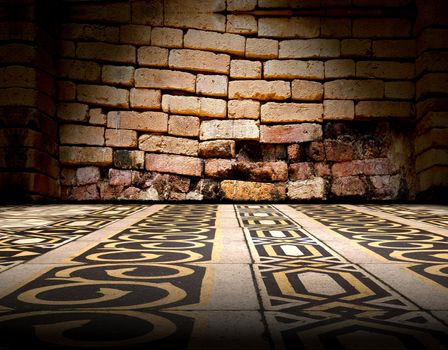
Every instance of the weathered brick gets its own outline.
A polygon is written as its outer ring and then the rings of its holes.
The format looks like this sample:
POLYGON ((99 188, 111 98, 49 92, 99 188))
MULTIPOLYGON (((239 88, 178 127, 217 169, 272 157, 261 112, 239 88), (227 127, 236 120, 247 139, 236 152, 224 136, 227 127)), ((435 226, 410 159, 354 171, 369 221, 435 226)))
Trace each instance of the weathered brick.
POLYGON ((98 125, 106 125, 107 123, 107 117, 103 112, 101 108, 93 108, 91 109, 90 109, 88 114, 89 118, 89 124, 98 125))
POLYGON ((60 140, 61 144, 74 144, 97 145, 104 145, 104 127, 88 126, 72 124, 65 124, 60 126, 60 140))
POLYGON ((284 125, 278 125, 270 126, 262 125, 260 128, 260 143, 289 143, 306 142, 316 140, 320 140, 322 137, 322 129, 321 125, 317 124, 307 123, 302 124, 284 125))
POLYGON ((390 58, 411 58, 415 57, 416 53, 416 41, 414 40, 404 39, 406 40, 377 40, 373 41, 372 49, 373 57, 390 58))
POLYGON ((76 103, 59 103, 57 109, 57 117, 63 120, 72 121, 86 121, 88 113, 88 107, 86 104, 76 103))
POLYGON ((157 46, 159 47, 178 48, 182 47, 183 43, 183 33, 181 29, 167 28, 161 27, 153 28, 151 35, 151 45, 157 46))
POLYGON ((129 25, 124 25, 120 26, 120 43, 126 44, 141 45, 149 45, 151 38, 151 26, 127 24, 129 25))
POLYGON ((210 72, 228 74, 230 65, 230 56, 226 54, 217 54, 210 52, 197 50, 183 49, 182 50, 176 49, 170 51, 169 60, 169 67, 172 68, 188 69, 190 70, 210 72))
POLYGON ((300 160, 302 152, 299 144, 291 144, 293 145, 289 145, 287 149, 288 159, 291 162, 297 162, 300 160))
POLYGON ((76 184, 79 185, 95 184, 99 181, 101 177, 100 170, 98 167, 88 166, 90 167, 83 167, 76 169, 76 184))
POLYGON ((109 184, 113 186, 127 186, 131 185, 132 181, 132 174, 130 170, 109 169, 109 175, 108 173, 109 180, 109 184))
POLYGON ((227 108, 227 104, 225 100, 210 98, 206 97, 186 96, 163 95, 162 100, 162 110, 169 113, 184 114, 191 114, 199 116, 204 116, 222 118, 226 118, 227 108))
POLYGON ((279 78, 292 79, 296 78, 309 79, 324 79, 324 64, 319 61, 309 61, 287 60, 271 60, 264 63, 264 78, 279 78))
POLYGON ((229 180, 225 180, 221 182, 221 190, 225 199, 237 201, 269 201, 284 200, 286 196, 285 185, 278 183, 277 184, 256 182, 229 180))
POLYGON ((61 30, 60 34, 61 38, 66 39, 82 40, 93 41, 113 42, 118 42, 119 34, 119 30, 117 27, 100 25, 90 24, 85 24, 70 23, 66 24, 63 24, 61 30))
POLYGON ((226 25, 226 32, 230 33, 241 34, 252 34, 257 33, 258 28, 258 24, 256 18, 250 15, 242 15, 228 15, 226 25))
POLYGON ((325 153, 327 161, 333 161, 338 162, 349 161, 353 159, 354 155, 354 148, 352 143, 336 140, 325 140, 324 143, 325 153))
POLYGON ((190 92, 195 92, 195 83, 196 79, 194 75, 190 73, 166 70, 162 70, 145 68, 140 68, 135 70, 135 86, 138 87, 165 89, 182 90, 190 92))
POLYGON ((201 160, 197 158, 186 156, 175 155, 161 154, 156 154, 148 153, 145 157, 145 169, 149 171, 155 171, 165 173, 171 173, 190 176, 195 176, 199 177, 202 176, 203 170, 203 165, 201 160))
POLYGON ((388 37, 394 38, 397 37, 405 37, 409 38, 411 34, 411 24, 409 20, 396 18, 355 18, 353 21, 353 36, 361 38, 388 37))
POLYGON ((389 99, 408 99, 410 100, 414 98, 415 92, 415 87, 413 82, 409 81, 397 81, 393 82, 385 82, 385 97, 389 99))
POLYGON ((306 180, 311 178, 314 177, 314 166, 312 162, 300 162, 298 163, 294 163, 289 165, 289 179, 295 181, 302 180, 306 180))
POLYGON ((226 16, 217 13, 225 10, 226 5, 224 0, 209 0, 205 1, 187 0, 171 0, 164 3, 165 8, 164 15, 164 22, 165 26, 185 28, 193 28, 221 32, 225 32, 225 26, 226 16))
POLYGON ((161 91, 152 89, 142 89, 134 88, 130 90, 130 104, 131 108, 142 109, 159 109, 161 105, 161 91))
POLYGON ((68 146, 60 146, 60 160, 61 164, 68 165, 83 165, 108 166, 112 164, 112 148, 106 147, 90 147, 68 146))
POLYGON ((228 100, 228 118, 233 119, 258 119, 260 114, 260 102, 252 100, 228 100))
POLYGON ((76 54, 78 58, 104 61, 125 63, 134 64, 136 63, 136 50, 134 46, 128 45, 117 45, 97 42, 93 43, 83 42, 78 42, 77 47, 76 54))
POLYGON ((320 22, 319 18, 301 17, 280 18, 266 17, 261 17, 258 21, 258 35, 261 37, 293 38, 314 38, 319 36, 320 30, 320 22))
POLYGON ((290 83, 285 81, 275 81, 253 80, 247 80, 243 81, 233 81, 229 82, 229 99, 239 99, 244 98, 260 100, 284 100, 291 97, 290 83))
POLYGON ((385 176, 374 176, 370 177, 371 182, 373 186, 374 197, 381 199, 396 199, 399 193, 400 187, 400 176, 398 175, 393 176, 387 175, 385 176))
POLYGON ((241 60, 232 60, 230 64, 230 77, 240 79, 261 79, 261 69, 262 67, 261 62, 257 61, 241 60))
POLYGON ((321 199, 325 198, 325 180, 319 176, 314 178, 300 181, 294 181, 288 182, 287 187, 287 195, 289 199, 298 200, 321 199))
POLYGON ((108 84, 113 85, 117 85, 132 86, 134 82, 134 67, 112 66, 106 66, 108 65, 102 67, 102 82, 108 84))
POLYGON ((288 167, 285 161, 261 162, 255 162, 239 161, 234 164, 232 171, 239 178, 244 180, 255 181, 287 181, 288 177, 288 167))
POLYGON ((190 28, 184 37, 184 47, 187 48, 202 50, 224 52, 239 55, 243 55, 245 50, 245 40, 244 36, 226 33, 220 33, 205 31, 201 31, 190 28))
POLYGON ((215 140, 213 141, 207 141, 199 143, 199 156, 203 158, 235 158, 235 140, 215 140))
POLYGON ((198 141, 186 138, 182 138, 169 136, 159 135, 151 135, 145 134, 139 137, 139 149, 146 152, 165 153, 178 154, 182 155, 197 156, 198 154, 198 141))
POLYGON ((115 167, 125 169, 144 169, 144 151, 130 150, 114 150, 113 155, 113 163, 115 167))
POLYGON ((361 61, 356 64, 356 77, 370 78, 393 79, 414 79, 414 71, 415 67, 413 63, 389 62, 365 61, 361 61))
POLYGON ((168 128, 168 117, 166 113, 160 112, 141 112, 141 113, 130 111, 112 111, 108 113, 107 120, 108 118, 107 125, 108 128, 137 130, 141 131, 156 132, 166 132, 168 128))
POLYGON ((326 160, 325 159, 325 151, 323 142, 319 141, 314 141, 310 143, 306 149, 306 153, 308 157, 309 158, 314 161, 318 162, 326 160))
POLYGON ((343 79, 339 80, 336 80, 324 83, 324 99, 352 99, 356 100, 371 99, 382 99, 384 96, 384 85, 383 81, 377 80, 348 80, 343 79))
POLYGON ((326 38, 337 38, 350 37, 352 28, 351 27, 351 20, 348 18, 321 18, 321 37, 326 38))
POLYGON ((372 41, 368 39, 345 39, 341 41, 341 56, 362 57, 369 57, 372 53, 372 41))
POLYGON ((210 75, 198 74, 196 80, 196 93, 199 94, 211 96, 227 96, 228 78, 224 75, 210 75))
POLYGON ((202 121, 200 129, 200 140, 225 139, 232 139, 239 140, 237 139, 257 140, 259 137, 259 131, 257 123, 253 120, 210 120, 208 121, 202 121))
POLYGON ((113 87, 96 85, 77 85, 77 97, 78 101, 88 103, 105 106, 109 106, 118 107, 128 108, 129 106, 128 99, 129 101, 129 90, 121 89, 113 87))
POLYGON ((330 177, 331 175, 331 169, 329 164, 324 162, 319 162, 314 164, 315 170, 317 176, 326 177, 330 177))
POLYGON ((323 105, 323 116, 324 120, 350 120, 354 119, 354 110, 355 112, 354 102, 350 100, 324 100, 323 105))
POLYGON ((334 195, 342 197, 345 196, 360 196, 364 195, 366 191, 366 187, 363 181, 359 177, 355 176, 349 176, 345 177, 341 177, 335 178, 333 182, 331 187, 331 191, 334 195))
POLYGON ((131 1, 132 17, 132 23, 154 26, 163 25, 163 6, 164 8, 163 0, 154 0, 148 1, 144 0, 138 1, 131 1))
POLYGON ((96 200, 100 199, 97 186, 96 184, 89 184, 91 185, 75 186, 70 188, 68 192, 69 193, 64 193, 64 191, 61 192, 62 199, 74 200, 79 201, 85 201, 96 200))
POLYGON ((101 75, 101 68, 98 63, 88 61, 84 61, 64 59, 58 62, 58 75, 62 78, 67 78, 80 81, 99 82, 101 75))
POLYGON ((291 86, 291 92, 293 100, 312 101, 318 101, 322 100, 323 94, 323 84, 318 82, 303 80, 293 80, 291 86))
POLYGON ((296 40, 285 40, 280 42, 279 49, 279 58, 321 58, 340 57, 340 41, 335 39, 298 39, 296 40))
POLYGON ((355 107, 355 113, 356 117, 412 117, 412 103, 405 102, 385 101, 362 101, 357 103, 355 107))
POLYGON ((133 130, 113 129, 106 129, 105 134, 105 140, 106 146, 119 147, 137 147, 137 132, 133 130))
POLYGON ((233 173, 233 168, 236 163, 235 159, 209 159, 205 161, 204 171, 206 177, 217 178, 231 178, 233 173))
POLYGON ((168 53, 169 53, 168 49, 155 46, 144 46, 137 49, 137 61, 140 66, 147 66, 164 67, 168 67, 168 53))
POLYGON ((269 102, 261 106, 261 121, 264 123, 295 122, 317 122, 322 121, 323 105, 314 103, 281 103, 269 102))
POLYGON ((279 44, 277 40, 270 39, 254 38, 246 38, 246 50, 245 54, 247 58, 258 58, 267 59, 278 58, 279 44))
POLYGON ((357 175, 388 175, 393 174, 397 170, 395 165, 387 158, 375 158, 377 159, 357 160, 352 161, 337 163, 333 164, 332 168, 332 172, 333 176, 340 177, 350 176, 357 175))
POLYGON ((355 77, 355 61, 347 59, 337 59, 335 60, 330 60, 325 62, 325 78, 336 78, 355 77))
POLYGON ((257 5, 257 0, 227 0, 227 10, 230 11, 249 11, 254 9, 257 5))
POLYGON ((179 136, 195 136, 193 137, 199 136, 200 119, 197 117, 191 116, 171 115, 169 118, 168 129, 168 133, 172 135, 179 136))

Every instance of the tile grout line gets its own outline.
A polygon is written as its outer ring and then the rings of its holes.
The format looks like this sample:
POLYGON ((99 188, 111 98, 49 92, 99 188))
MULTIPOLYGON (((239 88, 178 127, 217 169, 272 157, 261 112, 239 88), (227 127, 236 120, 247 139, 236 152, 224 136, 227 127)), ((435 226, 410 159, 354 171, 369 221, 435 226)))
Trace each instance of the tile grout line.
POLYGON ((4 297, 27 283, 31 280, 44 273, 54 266, 64 264, 79 264, 70 261, 73 253, 77 255, 97 245, 100 241, 105 240, 160 210, 166 205, 151 205, 150 207, 139 211, 113 223, 88 234, 64 245, 43 254, 26 262, 13 267, 0 273, 0 279, 2 282, 0 288, 0 299, 4 297))
POLYGON ((386 259, 371 251, 364 249, 360 245, 353 242, 321 223, 287 205, 276 205, 275 207, 288 216, 294 221, 318 239, 322 232, 331 233, 335 239, 322 241, 330 248, 336 251, 347 260, 352 261, 345 253, 351 254, 356 253, 364 256, 370 261, 366 262, 354 262, 352 263, 358 265, 373 276, 425 311, 438 310, 447 310, 446 293, 440 286, 434 286, 423 282, 421 278, 414 278, 420 276, 405 267, 409 264, 403 263, 385 263, 386 259), (345 245, 350 248, 344 252, 341 252, 345 245), (343 243, 341 246, 335 246, 335 242, 343 243), (382 268, 387 264, 387 269, 382 268), (356 251, 351 250, 355 247, 356 251))

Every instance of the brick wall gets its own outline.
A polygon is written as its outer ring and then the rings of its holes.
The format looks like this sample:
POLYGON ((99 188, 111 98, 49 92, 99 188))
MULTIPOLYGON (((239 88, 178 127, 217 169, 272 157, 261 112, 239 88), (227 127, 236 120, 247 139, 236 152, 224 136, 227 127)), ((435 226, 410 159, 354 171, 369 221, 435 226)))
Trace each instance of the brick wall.
MULTIPOLYGON (((58 124, 61 198, 71 200, 112 200, 116 199, 169 200, 288 200, 413 199, 416 193, 432 187, 434 180, 425 188, 425 168, 419 166, 428 157, 439 158, 433 139, 445 142, 436 123, 443 123, 441 114, 428 114, 420 102, 434 106, 427 89, 437 81, 436 89, 446 91, 446 82, 422 66, 447 60, 426 55, 437 36, 428 31, 432 14, 426 16, 428 22, 420 30, 412 14, 412 0, 303 0, 132 0, 91 3, 68 1, 58 17, 61 22, 56 39, 56 113, 58 124), (315 7, 319 12, 309 16, 285 12, 315 7), (420 120, 416 129, 415 109, 420 120)), ((53 115, 52 101, 38 98, 46 115, 53 115)))

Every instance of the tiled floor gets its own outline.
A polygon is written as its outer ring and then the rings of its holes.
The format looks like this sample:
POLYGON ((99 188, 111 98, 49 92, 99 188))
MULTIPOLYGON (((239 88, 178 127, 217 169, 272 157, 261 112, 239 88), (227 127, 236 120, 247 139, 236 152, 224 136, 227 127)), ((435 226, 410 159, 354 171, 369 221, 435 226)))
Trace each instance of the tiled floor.
POLYGON ((448 349, 448 207, 425 205, 278 205, 258 204, 218 205, 147 205, 96 205, 0 206, 0 349, 19 349, 40 346, 46 349, 77 348, 180 349, 448 349))

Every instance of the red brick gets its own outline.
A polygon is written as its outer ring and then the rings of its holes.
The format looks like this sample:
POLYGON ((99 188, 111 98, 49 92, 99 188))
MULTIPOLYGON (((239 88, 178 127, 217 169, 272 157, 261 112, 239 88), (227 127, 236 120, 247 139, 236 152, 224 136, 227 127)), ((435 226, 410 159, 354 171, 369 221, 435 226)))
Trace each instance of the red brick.
POLYGON ((353 159, 354 153, 354 148, 351 143, 333 140, 325 140, 324 143, 326 158, 327 161, 334 161, 338 162, 349 161, 353 159))
POLYGON ((356 160, 352 161, 333 164, 332 169, 332 174, 337 177, 342 176, 340 177, 355 175, 388 175, 393 174, 396 170, 395 166, 391 163, 389 159, 385 158, 379 158, 375 159, 361 160, 356 160))
POLYGON ((300 160, 301 154, 301 149, 299 144, 291 144, 293 145, 289 145, 287 149, 288 158, 290 162, 297 162, 300 160))
POLYGON ((302 162, 300 163, 294 163, 289 165, 289 179, 292 180, 305 180, 313 177, 314 175, 314 168, 313 163, 309 162, 302 162))

